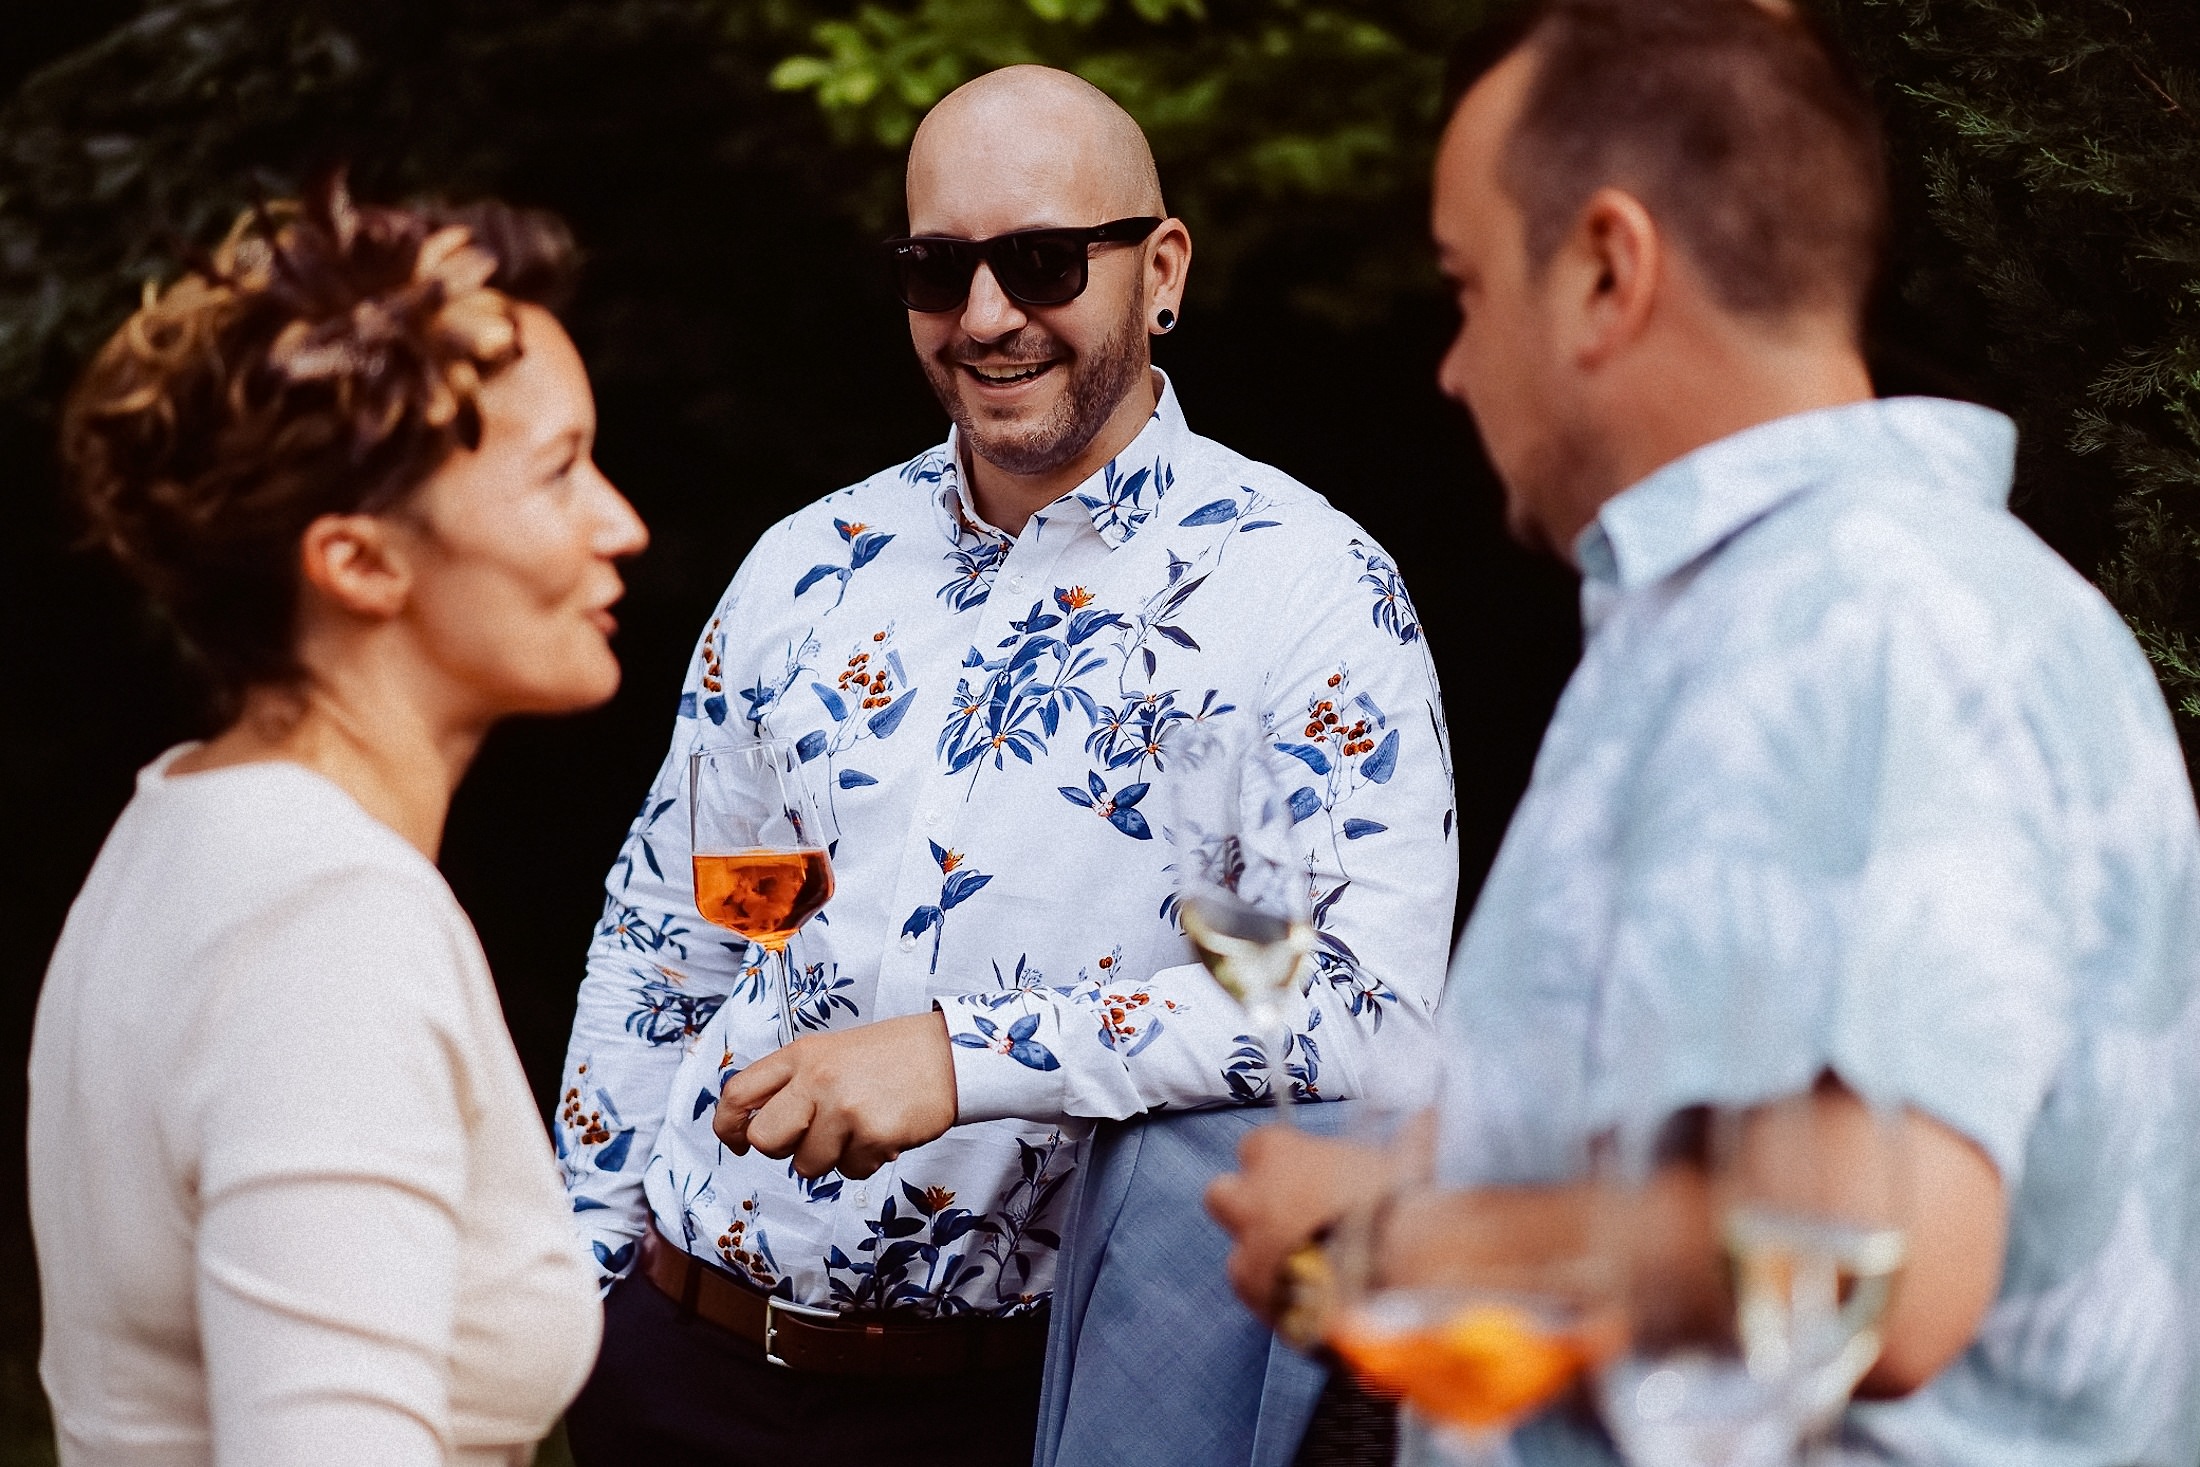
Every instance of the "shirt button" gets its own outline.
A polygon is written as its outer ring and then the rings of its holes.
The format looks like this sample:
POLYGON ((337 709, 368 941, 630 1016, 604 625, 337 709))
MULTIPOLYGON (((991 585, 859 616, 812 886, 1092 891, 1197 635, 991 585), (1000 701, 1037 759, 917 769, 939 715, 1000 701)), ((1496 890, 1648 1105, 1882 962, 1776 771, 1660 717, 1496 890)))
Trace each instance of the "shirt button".
POLYGON ((899 945, 904 952, 913 951, 917 945, 917 938, 915 933, 905 933, 900 936, 899 945))

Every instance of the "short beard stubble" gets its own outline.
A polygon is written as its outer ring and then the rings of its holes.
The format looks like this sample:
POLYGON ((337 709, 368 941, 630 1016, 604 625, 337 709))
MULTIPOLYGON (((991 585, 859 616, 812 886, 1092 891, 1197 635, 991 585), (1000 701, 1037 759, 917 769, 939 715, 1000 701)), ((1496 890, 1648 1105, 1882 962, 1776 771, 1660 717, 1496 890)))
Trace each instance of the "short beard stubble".
POLYGON ((1118 327, 1093 352, 1075 356, 1056 369, 1069 373, 1069 381, 1054 410, 1039 423, 1018 433, 997 432, 978 422, 960 394, 960 364, 944 354, 923 359, 923 368, 936 397, 975 453, 1006 473, 1024 477, 1043 476, 1073 461, 1083 453, 1147 370, 1142 303, 1134 295, 1118 327))

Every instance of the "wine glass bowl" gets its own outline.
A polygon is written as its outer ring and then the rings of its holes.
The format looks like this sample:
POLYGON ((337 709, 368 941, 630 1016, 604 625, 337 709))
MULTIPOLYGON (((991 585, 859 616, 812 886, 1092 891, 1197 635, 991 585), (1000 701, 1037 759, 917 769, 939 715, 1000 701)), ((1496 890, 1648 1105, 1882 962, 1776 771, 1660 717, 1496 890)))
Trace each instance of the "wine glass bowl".
POLYGON ((1311 954, 1313 939, 1310 921, 1276 911, 1284 903, 1249 900, 1242 890, 1199 884, 1184 892, 1182 911, 1186 934, 1205 967, 1267 1035, 1283 1031, 1292 1017, 1290 1000, 1299 993, 1298 979, 1311 954))
POLYGON ((695 750, 690 756, 688 786, 692 871, 697 912, 704 920, 757 944, 776 959, 783 1042, 791 1041, 796 1031, 793 963, 787 947, 798 930, 831 900, 834 884, 826 822, 804 775, 797 746, 789 740, 764 739, 753 743, 695 750))
POLYGON ((1604 1371, 1597 1398, 1605 1421, 1632 1467, 1790 1467, 1805 1444, 1832 1425, 1881 1352, 1880 1325, 1907 1253, 1900 1211, 1905 1185, 1902 1113, 1867 1102, 1827 1076, 1807 1088, 1766 1100, 1712 1108, 1704 1166, 1731 1299, 1723 1331, 1717 1338, 1676 1338, 1634 1354, 1604 1371))
POLYGON ((1253 748, 1244 748, 1217 723, 1200 723, 1172 738, 1170 750, 1178 797, 1167 835, 1177 851, 1177 907, 1186 936, 1203 965, 1251 1019, 1270 1057, 1271 1093, 1279 1102, 1293 1097, 1282 1070, 1291 1045, 1291 1026, 1315 943, 1309 873, 1294 847, 1296 818, 1287 795, 1253 748))
POLYGON ((1431 1420, 1474 1435, 1501 1435, 1554 1401, 1625 1344, 1625 1321, 1611 1305, 1587 1299, 1569 1299, 1546 1288, 1522 1295, 1489 1288, 1386 1288, 1340 1307, 1328 1343, 1369 1390, 1400 1399, 1431 1420))
POLYGON ((1512 1430, 1577 1389, 1628 1348, 1630 1327, 1615 1204, 1623 1200, 1600 1172, 1600 1156, 1586 1147, 1565 1174, 1537 1184, 1458 1191, 1434 1182, 1435 1126, 1410 1130, 1370 1174, 1369 1195, 1333 1231, 1328 1250, 1335 1282, 1325 1341, 1368 1390, 1402 1402, 1402 1425, 1425 1432, 1432 1461, 1456 1464, 1492 1464, 1506 1460, 1504 1442, 1512 1430))
POLYGON ((746 938, 774 954, 781 953, 798 929, 828 903, 835 887, 829 857, 822 848, 790 850, 755 849, 718 854, 696 854, 693 858, 698 912, 706 920, 746 938))
POLYGON ((1716 1140, 1714 1188, 1735 1297, 1735 1329, 1744 1362, 1753 1377, 1785 1383, 1802 1432, 1807 1435, 1829 1425, 1880 1355, 1880 1324, 1908 1250, 1899 1212, 1904 1186, 1903 1118, 1898 1110, 1876 1106, 1829 1080, 1797 1094, 1721 1117, 1716 1140))

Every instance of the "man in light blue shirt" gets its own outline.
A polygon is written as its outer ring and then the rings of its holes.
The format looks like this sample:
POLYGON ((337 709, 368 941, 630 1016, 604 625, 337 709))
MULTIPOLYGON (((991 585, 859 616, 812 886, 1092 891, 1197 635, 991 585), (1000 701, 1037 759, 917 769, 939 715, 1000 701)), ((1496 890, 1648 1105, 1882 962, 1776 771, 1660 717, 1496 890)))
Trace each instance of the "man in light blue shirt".
MULTIPOLYGON (((2200 1452, 2200 826, 2172 725, 2148 666, 2109 605, 2005 510, 2014 462, 2013 426, 1985 409, 1923 400, 1873 402, 1858 342, 1884 211, 1876 141, 1863 101, 1806 26, 1754 0, 1563 0, 1542 7, 1453 117, 1439 164, 1435 228, 1465 319, 1442 382, 1475 413, 1507 490, 1516 531, 1558 549, 1581 569, 1588 645, 1454 963, 1445 1014, 1455 1066, 1443 1109, 1442 1169, 1463 1190, 1545 1174, 1614 1109, 1612 1075, 1629 1075, 1666 1111, 1780 1097, 1829 1076, 1840 1091, 1907 1106, 1910 1260, 1885 1320, 1885 1348, 1842 1425, 1848 1445, 1872 1460, 1967 1467, 2189 1467, 2200 1452)), ((1318 1143, 1265 1134, 1211 1203, 1240 1241, 1232 1273, 1249 1301, 1271 1299, 1277 1261, 1351 1197, 1348 1169, 1318 1143)), ((1648 1201, 1672 1223, 1651 1277, 1695 1277, 1712 1308, 1719 1290, 1710 1206, 1694 1168, 1664 1176, 1648 1201)), ((1611 1445, 1587 1419, 1564 1411, 1515 1438, 1527 1462, 1610 1462, 1611 1445)), ((1457 1206, 1489 1215, 1498 1194, 1462 1190, 1457 1206)))

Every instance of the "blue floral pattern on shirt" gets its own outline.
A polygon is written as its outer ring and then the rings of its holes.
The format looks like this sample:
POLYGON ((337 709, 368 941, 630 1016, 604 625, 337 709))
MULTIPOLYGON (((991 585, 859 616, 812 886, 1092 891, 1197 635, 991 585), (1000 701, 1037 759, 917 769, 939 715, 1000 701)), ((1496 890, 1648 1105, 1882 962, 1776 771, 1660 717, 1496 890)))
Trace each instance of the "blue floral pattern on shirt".
POLYGON ((771 1291, 825 1307, 1004 1312, 1033 1307, 1050 1289, 1064 1192, 1091 1119, 1261 1099, 1275 1087, 1270 1056, 1192 955, 1174 917, 1175 736, 1222 719, 1290 781, 1320 931, 1301 1018, 1277 1062, 1288 1084, 1313 1099, 1425 1087, 1456 875, 1448 756, 1434 675, 1394 566, 1361 530, 1300 484, 1189 432, 1171 390, 1126 452, 1010 538, 982 523, 962 482, 956 439, 787 519, 758 543, 704 631, 682 693, 670 753, 607 879, 607 911, 588 956, 556 1133, 579 1225, 608 1276, 624 1271, 649 1217, 672 1240, 771 1291), (864 1181, 796 1179, 785 1163, 727 1154, 709 1130, 717 1089, 742 1065, 781 1042, 776 963, 694 915, 682 780, 690 748, 762 735, 793 739, 837 830, 835 899, 795 940, 794 1029, 809 1034, 939 1006, 948 1021, 964 1123, 864 1181))

